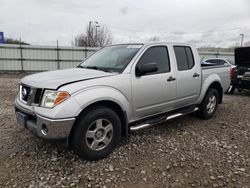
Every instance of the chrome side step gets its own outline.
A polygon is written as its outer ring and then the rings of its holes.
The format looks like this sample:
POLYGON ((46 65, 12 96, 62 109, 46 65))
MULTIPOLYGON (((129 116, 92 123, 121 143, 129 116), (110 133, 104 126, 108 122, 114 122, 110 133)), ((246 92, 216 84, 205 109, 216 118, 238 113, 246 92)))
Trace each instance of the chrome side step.
POLYGON ((153 125, 155 124, 140 124, 142 125, 138 125, 130 127, 130 131, 134 131, 148 127, 153 125))
POLYGON ((167 121, 171 119, 172 119, 185 115, 189 114, 198 110, 198 107, 195 107, 194 109, 190 111, 184 112, 181 113, 181 112, 168 116, 167 117, 164 121, 156 122, 158 123, 148 124, 150 123, 135 125, 137 126, 132 126, 130 127, 130 131, 134 131, 145 128, 151 126, 167 121))

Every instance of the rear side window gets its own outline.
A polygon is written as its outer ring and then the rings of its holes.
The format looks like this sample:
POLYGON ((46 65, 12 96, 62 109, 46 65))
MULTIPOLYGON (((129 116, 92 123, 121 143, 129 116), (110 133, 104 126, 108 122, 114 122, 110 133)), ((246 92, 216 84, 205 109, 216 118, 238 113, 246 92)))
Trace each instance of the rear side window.
MULTIPOLYGON (((170 65, 168 52, 166 47, 160 46, 156 47, 152 47, 147 50, 142 56, 138 63, 140 64, 155 63, 156 63, 158 67, 158 71, 155 73, 160 73, 169 72, 170 70, 170 65)), ((153 74, 155 74, 154 72, 153 74)))
POLYGON ((174 46, 175 55, 176 57, 178 70, 188 70, 193 68, 194 66, 194 60, 192 51, 190 47, 180 46, 174 46))

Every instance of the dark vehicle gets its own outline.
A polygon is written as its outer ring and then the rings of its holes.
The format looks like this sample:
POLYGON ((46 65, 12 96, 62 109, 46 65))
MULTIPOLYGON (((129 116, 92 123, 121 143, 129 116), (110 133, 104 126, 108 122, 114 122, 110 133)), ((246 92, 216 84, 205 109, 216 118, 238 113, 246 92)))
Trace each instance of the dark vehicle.
POLYGON ((236 67, 233 69, 233 73, 231 82, 231 86, 232 86, 229 92, 231 94, 233 94, 236 88, 239 92, 240 91, 243 89, 250 89, 250 47, 243 47, 235 49, 235 63, 236 67))

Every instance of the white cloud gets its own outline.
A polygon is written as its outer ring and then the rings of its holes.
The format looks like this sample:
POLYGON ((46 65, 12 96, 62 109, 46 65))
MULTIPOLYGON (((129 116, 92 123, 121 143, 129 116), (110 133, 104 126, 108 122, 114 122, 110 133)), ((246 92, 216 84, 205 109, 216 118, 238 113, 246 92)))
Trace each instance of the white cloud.
POLYGON ((245 40, 250 40, 250 4, 249 0, 228 1, 229 0, 174 0, 151 0, 147 1, 143 0, 122 0, 118 1, 106 0, 99 1, 75 0, 71 1, 65 0, 0 0, 0 30, 5 31, 5 36, 16 38, 22 37, 22 39, 33 44, 42 44, 55 45, 57 38, 60 44, 65 45, 70 45, 73 37, 79 33, 84 31, 89 20, 96 20, 110 28, 115 43, 126 42, 139 42, 147 40, 152 37, 157 36, 161 40, 173 42, 188 42, 193 43, 198 46, 204 45, 227 46, 233 45, 240 40, 240 33, 245 33, 245 40), (245 28, 242 26, 249 26, 245 28))

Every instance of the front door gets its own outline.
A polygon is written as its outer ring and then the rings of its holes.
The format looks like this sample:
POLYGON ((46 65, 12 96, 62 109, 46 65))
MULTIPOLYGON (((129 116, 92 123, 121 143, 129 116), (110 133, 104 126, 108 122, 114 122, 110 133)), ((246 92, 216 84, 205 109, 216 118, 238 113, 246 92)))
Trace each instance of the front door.
POLYGON ((147 49, 141 57, 136 66, 140 66, 140 64, 156 63, 158 67, 158 71, 141 76, 136 76, 135 71, 132 74, 134 75, 132 81, 133 114, 136 119, 145 117, 146 116, 162 112, 168 111, 173 109, 175 105, 176 89, 176 83, 174 70, 171 69, 169 58, 168 50, 166 46, 155 46, 147 49))

